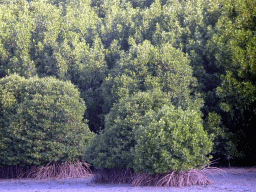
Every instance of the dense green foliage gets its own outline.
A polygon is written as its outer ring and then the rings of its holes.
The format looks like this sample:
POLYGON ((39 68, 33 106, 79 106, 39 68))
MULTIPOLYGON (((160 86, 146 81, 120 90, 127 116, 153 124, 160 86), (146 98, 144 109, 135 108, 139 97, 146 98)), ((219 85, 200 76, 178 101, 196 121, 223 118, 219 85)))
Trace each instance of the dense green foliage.
POLYGON ((218 52, 216 56, 218 64, 224 66, 226 73, 221 76, 222 84, 218 87, 217 92, 218 95, 221 99, 221 107, 223 111, 227 112, 225 120, 228 124, 227 124, 232 131, 239 133, 236 137, 242 141, 243 145, 238 146, 238 150, 244 151, 248 158, 253 158, 254 151, 252 150, 256 144, 254 137, 254 131, 256 120, 256 42, 256 11, 254 8, 256 5, 256 1, 250 0, 243 1, 239 0, 233 1, 229 0, 225 2, 221 2, 223 5, 223 16, 218 20, 217 27, 218 33, 214 34, 213 39, 217 41, 218 52))
MULTIPOLYGON (((251 158, 255 144, 254 134, 256 89, 255 80, 255 68, 256 42, 255 25, 256 21, 255 0, 107 0, 6 0, 0 2, 0 79, 15 73, 27 79, 36 76, 40 78, 47 77, 54 77, 60 80, 69 81, 77 87, 87 108, 83 113, 83 118, 88 120, 89 130, 105 136, 110 128, 109 122, 110 114, 114 114, 113 109, 126 99, 131 98, 138 93, 150 93, 157 89, 167 95, 170 106, 179 107, 185 112, 189 110, 202 111, 203 128, 209 135, 214 144, 212 153, 224 155, 229 158, 244 156, 246 164, 251 158)), ((10 91, 3 89, 1 93, 1 103, 7 106, 12 106, 14 98, 10 91)), ((10 117, 14 111, 9 110, 10 117)), ((2 134, 2 139, 7 136, 2 134)), ((100 139, 98 135, 95 140, 100 139)))
POLYGON ((158 88, 169 96, 171 101, 175 106, 179 106, 184 109, 190 107, 197 109, 200 109, 202 100, 199 99, 198 95, 191 90, 190 87, 196 87, 197 82, 196 78, 192 77, 193 72, 189 64, 189 60, 183 52, 173 47, 167 43, 160 46, 154 46, 147 40, 140 44, 135 44, 134 39, 130 38, 129 42, 131 45, 128 53, 121 55, 116 64, 117 65, 114 69, 110 71, 109 76, 104 81, 102 85, 102 94, 104 94, 104 100, 103 111, 107 113, 112 108, 113 104, 121 98, 130 95, 139 91, 149 91, 158 88))
POLYGON ((164 105, 159 111, 150 110, 145 115, 145 121, 151 123, 143 123, 135 132, 135 139, 137 143, 134 149, 134 169, 136 172, 149 173, 169 173, 170 170, 177 171, 183 170, 184 171, 203 167, 209 163, 209 159, 205 156, 211 152, 213 142, 212 144, 207 134, 204 130, 201 115, 197 112, 193 110, 189 110, 183 111, 180 107, 178 109, 171 105, 164 105))
POLYGON ((171 169, 176 171, 192 169, 192 168, 205 165, 209 162, 206 156, 211 150, 212 144, 206 132, 204 132, 200 111, 192 110, 183 111, 180 107, 178 109, 170 104, 170 96, 158 89, 153 91, 139 92, 131 96, 121 98, 113 107, 108 115, 106 115, 106 126, 103 132, 95 137, 92 141, 90 146, 86 148, 84 159, 94 166, 104 168, 133 168, 135 171, 147 173, 163 173, 167 172, 171 169))
POLYGON ((133 153, 130 152, 134 147, 136 143, 135 138, 135 130, 143 123, 143 119, 146 112, 150 110, 157 110, 163 105, 169 103, 169 100, 167 96, 159 90, 152 92, 139 92, 131 96, 124 97, 120 99, 118 103, 116 103, 106 117, 106 123, 105 128, 101 134, 96 136, 92 141, 90 146, 85 150, 85 155, 84 159, 88 162, 93 164, 93 166, 104 168, 127 168, 132 167, 133 161, 133 153))
POLYGON ((17 75, 11 75, 0 80, 0 94, 1 98, 0 109, 0 129, 1 133, 0 140, 0 146, 1 154, 0 159, 2 165, 31 165, 49 162, 78 160, 82 155, 84 149, 94 135, 89 129, 88 125, 82 121, 84 112, 86 109, 84 102, 80 97, 78 89, 69 82, 64 82, 52 77, 41 78, 35 77, 26 79, 17 75))

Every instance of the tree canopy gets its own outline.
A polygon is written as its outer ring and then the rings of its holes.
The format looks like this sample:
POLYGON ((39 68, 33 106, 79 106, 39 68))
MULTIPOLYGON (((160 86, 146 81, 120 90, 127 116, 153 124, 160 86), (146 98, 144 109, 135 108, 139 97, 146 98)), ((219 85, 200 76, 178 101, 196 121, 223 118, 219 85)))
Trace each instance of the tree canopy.
MULTIPOLYGON (((204 129, 209 135, 214 144, 212 154, 216 154, 234 158, 244 156, 245 162, 249 165, 255 142, 253 135, 253 130, 255 122, 255 102, 256 98, 255 77, 256 72, 255 51, 256 38, 255 33, 256 14, 254 0, 106 0, 80 0, 76 1, 64 0, 7 0, 0 3, 0 76, 1 80, 16 74, 24 82, 32 78, 37 78, 46 83, 45 78, 54 78, 64 82, 69 82, 69 86, 78 88, 80 97, 84 100, 86 108, 83 113, 83 118, 88 120, 89 129, 99 135, 109 128, 108 119, 117 105, 139 93, 149 93, 158 90, 167 96, 171 105, 184 111, 194 110, 201 115, 204 129)), ((2 89, 1 102, 11 106, 15 96, 6 89, 2 89)), ((9 110, 10 116, 14 112, 9 110)), ((142 125, 147 128, 151 125, 142 125)))
POLYGON ((51 77, 40 78, 34 77, 27 79, 14 74, 0 80, 1 112, 0 125, 1 135, 0 139, 1 155, 1 164, 18 165, 29 165, 40 164, 52 161, 68 161, 81 159, 83 150, 92 138, 94 134, 90 131, 86 121, 83 121, 83 115, 86 108, 83 101, 80 97, 79 92, 70 82, 63 82, 55 78, 51 77))

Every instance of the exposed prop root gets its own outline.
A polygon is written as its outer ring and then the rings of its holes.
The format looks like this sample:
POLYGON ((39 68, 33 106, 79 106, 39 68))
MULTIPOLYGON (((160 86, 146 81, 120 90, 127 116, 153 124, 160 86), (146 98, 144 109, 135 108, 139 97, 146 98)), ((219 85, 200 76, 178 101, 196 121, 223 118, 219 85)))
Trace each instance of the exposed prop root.
POLYGON ((143 173, 139 173, 141 174, 137 174, 136 177, 134 177, 132 184, 136 186, 141 186, 139 185, 148 186, 155 186, 157 182, 158 181, 165 175, 163 174, 155 174, 143 173))
POLYGON ((182 186, 201 185, 205 185, 212 184, 213 182, 207 178, 205 174, 206 172, 204 170, 192 169, 194 170, 183 171, 185 172, 181 171, 176 172, 172 171, 166 174, 156 174, 142 173, 137 175, 134 179, 132 183, 136 186, 142 185, 143 186, 147 185, 156 186, 163 186, 167 187, 172 186, 182 186))
POLYGON ((115 184, 124 183, 131 183, 136 186, 163 186, 167 187, 172 186, 181 186, 204 185, 208 185, 214 183, 206 177, 207 170, 212 168, 207 168, 203 170, 196 169, 185 171, 177 171, 179 172, 172 171, 168 172, 170 173, 162 174, 155 174, 143 173, 137 174, 131 169, 102 169, 95 172, 95 176, 93 181, 96 183, 110 183, 112 184, 117 183, 115 184))
POLYGON ((90 175, 91 174, 90 165, 85 162, 75 161, 71 161, 73 162, 66 162, 61 164, 57 163, 53 163, 51 162, 46 165, 47 166, 41 167, 35 166, 30 169, 27 175, 27 177, 31 177, 37 179, 45 179, 56 178, 54 179, 70 178, 85 177, 90 175))
POLYGON ((93 182, 98 183, 108 183, 115 184, 128 183, 132 183, 133 179, 133 177, 137 174, 131 169, 120 169, 115 168, 111 169, 101 169, 97 171, 96 172, 94 177, 93 182))

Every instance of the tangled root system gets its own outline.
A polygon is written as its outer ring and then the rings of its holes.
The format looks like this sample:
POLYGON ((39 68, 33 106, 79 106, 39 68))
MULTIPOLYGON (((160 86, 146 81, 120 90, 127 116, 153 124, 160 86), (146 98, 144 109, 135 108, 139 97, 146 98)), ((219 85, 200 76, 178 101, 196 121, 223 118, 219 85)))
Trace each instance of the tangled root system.
POLYGON ((132 183, 136 186, 141 186, 139 185, 146 186, 144 185, 159 186, 163 186, 167 187, 172 186, 181 186, 202 185, 206 185, 214 183, 205 176, 206 171, 205 170, 193 169, 194 170, 182 171, 177 171, 179 172, 171 171, 166 174, 157 174, 141 173, 137 175, 134 179, 132 183))
POLYGON ((37 179, 48 179, 53 178, 57 179, 70 178, 85 177, 90 175, 91 174, 90 165, 85 162, 77 161, 71 161, 73 162, 57 163, 53 163, 51 162, 46 165, 47 166, 41 167, 35 166, 31 168, 29 172, 27 177, 31 177, 37 179))
POLYGON ((117 184, 124 183, 129 184, 131 183, 136 186, 163 186, 167 187, 174 186, 181 186, 204 185, 208 185, 213 183, 212 181, 208 179, 206 175, 207 171, 207 169, 202 170, 196 169, 186 171, 182 171, 174 172, 176 171, 171 171, 168 173, 163 174, 159 173, 160 174, 153 173, 155 174, 143 173, 137 174, 131 169, 118 169, 112 168, 114 169, 102 169, 95 172, 95 176, 93 181, 96 183, 104 183, 117 184))

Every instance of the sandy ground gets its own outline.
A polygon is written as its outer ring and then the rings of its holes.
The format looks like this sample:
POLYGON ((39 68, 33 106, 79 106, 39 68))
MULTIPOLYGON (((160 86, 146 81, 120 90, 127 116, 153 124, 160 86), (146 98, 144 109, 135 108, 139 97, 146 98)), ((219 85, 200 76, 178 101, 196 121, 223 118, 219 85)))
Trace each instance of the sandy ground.
POLYGON ((221 192, 230 191, 241 191, 256 192, 256 167, 252 168, 234 168, 230 169, 226 168, 222 168, 222 171, 211 170, 208 174, 208 178, 210 178, 214 183, 210 185, 204 186, 177 187, 136 187, 130 184, 96 184, 91 182, 92 176, 85 178, 68 179, 54 180, 40 180, 26 179, 0 180, 0 192, 11 192, 9 191, 18 192, 96 192, 136 192, 147 192, 187 192, 210 191, 223 191, 221 192))

